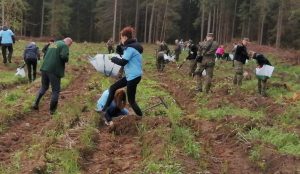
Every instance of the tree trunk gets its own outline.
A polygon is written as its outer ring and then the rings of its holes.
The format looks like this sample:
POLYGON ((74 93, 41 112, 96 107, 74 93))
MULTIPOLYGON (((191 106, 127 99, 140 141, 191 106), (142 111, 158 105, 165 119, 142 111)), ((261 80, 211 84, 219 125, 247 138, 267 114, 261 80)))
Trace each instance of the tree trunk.
POLYGON ((144 43, 148 42, 147 41, 147 29, 148 15, 148 0, 146 0, 146 8, 145 17, 144 32, 144 43))
POLYGON ((212 31, 215 35, 215 31, 216 17, 216 6, 214 6, 213 9, 214 10, 213 13, 213 22, 212 27, 212 31))
POLYGON ((209 33, 211 32, 211 10, 209 9, 208 23, 207 26, 208 24, 207 33, 209 33))
POLYGON ((205 14, 205 7, 203 3, 202 6, 202 10, 201 25, 201 38, 200 36, 201 40, 202 41, 203 41, 204 33, 204 22, 205 18, 204 20, 205 14))
POLYGON ((44 36, 43 35, 44 20, 44 8, 45 10, 44 0, 42 0, 42 8, 41 21, 40 33, 40 37, 44 36))
POLYGON ((261 23, 260 32, 259 36, 260 36, 259 40, 259 44, 262 45, 263 40, 264 26, 266 15, 263 15, 261 23))
POLYGON ((118 31, 121 31, 122 23, 122 1, 120 1, 119 4, 119 11, 118 9, 119 13, 119 26, 118 31))
POLYGON ((281 44, 281 40, 282 28, 283 12, 283 6, 284 0, 281 0, 280 3, 278 17, 277 23, 277 27, 276 42, 276 48, 279 48, 281 44))
POLYGON ((237 1, 239 0, 235 0, 235 7, 233 19, 232 28, 231 39, 233 39, 234 38, 235 28, 236 15, 237 7, 237 1))
POLYGON ((119 0, 115 0, 114 9, 114 14, 113 29, 113 40, 115 43, 116 39, 116 22, 117 8, 117 1, 119 0))
POLYGON ((139 0, 136 0, 136 7, 135 22, 135 26, 136 38, 138 34, 138 28, 139 14, 139 0))
POLYGON ((2 0, 2 4, 1 2, 2 6, 2 26, 6 25, 5 24, 5 15, 4 17, 5 11, 4 4, 4 0, 2 0))
POLYGON ((152 8, 150 21, 149 32, 148 39, 148 43, 151 43, 152 39, 153 24, 154 13, 156 0, 153 0, 152 8))
POLYGON ((248 19, 247 32, 247 37, 250 38, 250 34, 251 24, 251 17, 252 13, 251 15, 252 7, 252 0, 250 0, 249 5, 248 19))
POLYGON ((166 19, 168 8, 168 0, 167 0, 165 9, 164 16, 162 24, 161 34, 160 39, 162 42, 164 40, 164 36, 166 25, 166 19))

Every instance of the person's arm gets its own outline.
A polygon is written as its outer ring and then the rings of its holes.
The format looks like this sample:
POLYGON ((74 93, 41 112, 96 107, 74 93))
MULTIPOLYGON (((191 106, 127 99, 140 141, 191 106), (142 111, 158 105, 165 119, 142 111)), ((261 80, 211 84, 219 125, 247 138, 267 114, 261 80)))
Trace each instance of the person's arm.
POLYGON ((123 58, 121 59, 116 57, 112 57, 111 60, 112 62, 116 64, 121 66, 125 66, 128 62, 129 61, 123 58))
POLYGON ((10 29, 9 32, 10 32, 13 43, 15 43, 15 38, 14 34, 10 29))
POLYGON ((68 62, 69 58, 69 49, 67 45, 65 45, 61 48, 60 53, 60 58, 63 62, 67 63, 65 62, 68 62))

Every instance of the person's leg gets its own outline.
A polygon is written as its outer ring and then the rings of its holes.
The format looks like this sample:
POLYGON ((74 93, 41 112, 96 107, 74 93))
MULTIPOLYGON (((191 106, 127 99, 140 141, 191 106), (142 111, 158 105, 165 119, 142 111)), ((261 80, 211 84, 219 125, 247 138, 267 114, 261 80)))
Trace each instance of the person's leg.
POLYGON ((197 64, 195 62, 196 60, 195 59, 191 59, 189 62, 190 72, 189 71, 189 76, 192 76, 195 71, 197 67, 197 64))
POLYGON ((49 78, 47 74, 47 73, 42 71, 41 75, 42 73, 41 81, 42 85, 37 95, 34 103, 32 107, 37 110, 38 108, 39 103, 42 97, 48 89, 49 87, 49 82, 50 84, 49 78))
POLYGON ((110 105, 113 100, 116 90, 117 90, 121 88, 126 86, 127 84, 127 82, 126 77, 123 77, 123 78, 117 81, 117 82, 110 86, 109 91, 109 95, 106 103, 104 107, 103 106, 103 111, 105 111, 106 113, 106 111, 110 105))
POLYGON ((136 114, 139 116, 142 116, 143 115, 141 110, 139 106, 138 105, 135 100, 136 90, 137 86, 141 79, 141 77, 138 77, 132 80, 127 82, 127 89, 128 101, 131 106, 136 114))
POLYGON ((261 92, 262 96, 266 97, 267 95, 266 91, 267 79, 263 80, 262 81, 261 89, 262 87, 261 92))
POLYGON ((30 60, 26 60, 25 62, 27 66, 28 76, 29 82, 32 82, 32 77, 31 72, 32 62, 30 60))
POLYGON ((205 68, 205 64, 203 63, 197 63, 197 69, 195 71, 196 79, 197 83, 196 90, 200 92, 202 92, 202 87, 203 79, 202 72, 203 72, 205 68))
POLYGON ((243 75, 243 64, 244 63, 240 62, 238 64, 238 74, 237 79, 237 83, 240 87, 242 85, 243 75))
POLYGON ((258 93, 261 94, 262 94, 262 83, 261 85, 262 81, 262 80, 258 78, 258 85, 257 83, 258 87, 258 93))
POLYGON ((48 73, 49 78, 52 90, 50 105, 50 114, 54 114, 55 110, 56 111, 59 98, 59 95, 61 87, 61 78, 52 73, 48 73))
POLYGON ((1 49, 2 47, 2 49, 3 63, 7 63, 7 59, 6 50, 6 46, 2 45, 1 49))
POLYGON ((37 60, 33 60, 32 63, 33 73, 33 77, 32 81, 34 81, 36 78, 36 72, 37 64, 37 60))
POLYGON ((207 76, 205 84, 205 91, 207 94, 210 90, 212 81, 214 68, 215 64, 212 59, 207 65, 206 72, 206 76, 207 76))
POLYGON ((10 45, 8 47, 9 54, 8 55, 8 62, 11 63, 12 56, 13 52, 13 47, 14 46, 10 45))

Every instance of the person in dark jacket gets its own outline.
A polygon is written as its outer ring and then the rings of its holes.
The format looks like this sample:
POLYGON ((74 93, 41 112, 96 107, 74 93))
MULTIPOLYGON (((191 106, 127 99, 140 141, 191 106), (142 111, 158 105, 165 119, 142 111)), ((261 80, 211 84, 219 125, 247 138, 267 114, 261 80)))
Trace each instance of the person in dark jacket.
POLYGON ((165 65, 166 61, 165 63, 164 55, 166 54, 168 55, 170 51, 166 43, 164 41, 160 43, 159 41, 159 47, 157 51, 156 64, 158 72, 163 72, 165 65))
POLYGON ((6 64, 8 59, 8 62, 11 63, 11 60, 13 52, 13 44, 15 43, 15 39, 14 34, 7 26, 3 26, 3 28, 0 32, 0 42, 2 47, 3 63, 6 64), (7 55, 7 49, 9 51, 8 58, 7 55))
POLYGON ((189 68, 190 66, 189 76, 192 76, 194 73, 197 67, 196 56, 197 58, 198 49, 197 45, 193 44, 193 41, 191 40, 189 40, 188 45, 187 45, 189 49, 188 56, 186 59, 187 60, 189 60, 189 68))
POLYGON ((131 27, 125 27, 120 33, 121 41, 124 46, 124 53, 122 59, 116 57, 112 57, 111 60, 112 62, 121 66, 124 66, 125 76, 109 87, 109 95, 106 103, 102 110, 103 112, 104 119, 109 120, 109 118, 105 118, 107 110, 113 100, 114 95, 117 90, 126 86, 127 90, 128 101, 134 111, 138 116, 143 116, 142 112, 135 99, 137 86, 141 80, 143 72, 142 71, 142 58, 143 48, 137 41, 134 37, 134 29, 131 27))
MULTIPOLYGON (((262 54, 260 54, 255 52, 251 52, 250 54, 253 59, 255 59, 258 66, 258 68, 262 68, 265 64, 266 65, 272 66, 268 59, 262 54)), ((268 77, 264 76, 265 77, 257 77, 258 81, 258 93, 263 96, 266 97, 267 95, 266 91, 267 85, 267 81, 268 77)))
MULTIPOLYGON (((120 88, 122 89, 118 89, 115 93, 114 98, 112 102, 108 108, 106 114, 105 118, 108 118, 104 120, 106 125, 111 126, 113 125, 112 118, 117 117, 121 115, 128 115, 129 111, 125 108, 126 104, 126 92, 124 88, 120 88)), ((109 89, 105 90, 97 102, 97 106, 96 110, 97 112, 101 112, 103 109, 103 108, 107 101, 109 94, 109 89)))
POLYGON ((23 57, 26 64, 27 65, 28 75, 29 82, 31 82, 35 80, 36 78, 36 73, 37 61, 40 60, 40 56, 39 49, 36 45, 35 42, 30 42, 26 47, 24 51, 23 57))
POLYGON ((235 74, 233 80, 233 84, 240 86, 242 85, 243 75, 243 67, 246 62, 247 58, 248 60, 249 58, 247 50, 247 46, 249 42, 249 40, 248 38, 244 38, 242 41, 242 44, 238 45, 237 45, 234 56, 234 62, 235 74))
POLYGON ((107 42, 106 44, 109 54, 114 53, 114 42, 112 38, 110 38, 107 42))
POLYGON ((44 55, 43 54, 43 59, 45 56, 47 51, 50 44, 54 43, 54 39, 50 39, 48 43, 43 47, 42 51, 44 55))
POLYGON ((63 40, 60 40, 55 42, 50 45, 49 46, 46 56, 45 56, 43 64, 41 68, 42 77, 41 80, 42 85, 38 93, 34 103, 32 107, 33 109, 38 110, 38 106, 41 99, 48 89, 50 83, 52 88, 52 92, 50 104, 50 114, 52 115, 56 112, 59 97, 61 81, 61 78, 64 77, 65 68, 65 64, 69 61, 69 48, 72 44, 72 39, 68 37, 63 40))

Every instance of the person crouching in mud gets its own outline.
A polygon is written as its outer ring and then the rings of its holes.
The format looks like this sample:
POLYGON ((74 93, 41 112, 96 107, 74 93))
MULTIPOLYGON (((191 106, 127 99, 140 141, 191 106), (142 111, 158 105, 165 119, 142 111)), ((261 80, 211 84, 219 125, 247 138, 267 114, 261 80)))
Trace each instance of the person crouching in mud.
POLYGON ((125 27, 120 33, 121 41, 124 46, 123 50, 124 53, 121 59, 116 57, 112 57, 111 60, 114 63, 121 66, 124 66, 125 77, 122 78, 109 87, 109 92, 108 99, 102 110, 102 117, 108 121, 110 119, 105 117, 109 107, 113 100, 116 91, 121 88, 127 87, 127 93, 128 101, 134 111, 138 116, 143 116, 142 112, 135 99, 136 95, 137 86, 141 80, 143 72, 142 69, 142 58, 143 48, 137 41, 134 37, 134 29, 131 27, 125 27))
MULTIPOLYGON (((125 108, 126 104, 126 96, 125 89, 123 88, 119 89, 115 92, 115 93, 113 101, 112 101, 107 110, 104 117, 107 118, 104 120, 106 125, 112 126, 113 124, 112 118, 117 117, 123 115, 128 115, 129 111, 125 108)), ((97 106, 96 110, 97 112, 101 112, 103 109, 103 108, 107 101, 109 94, 109 89, 105 90, 97 102, 97 106)))

